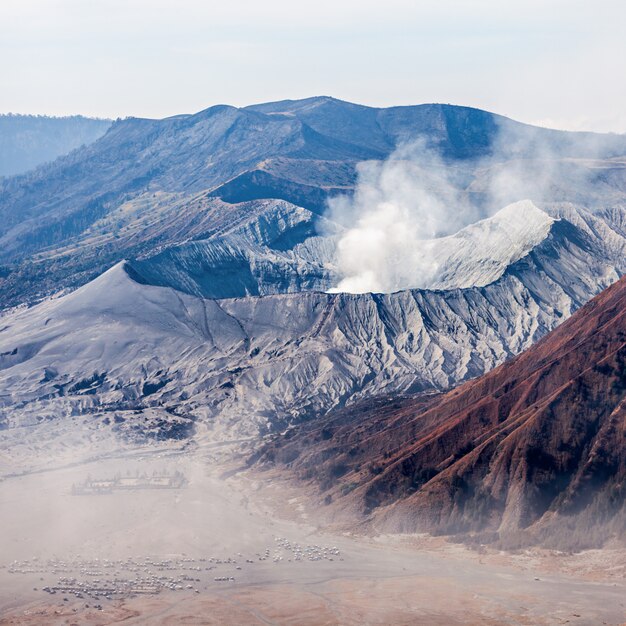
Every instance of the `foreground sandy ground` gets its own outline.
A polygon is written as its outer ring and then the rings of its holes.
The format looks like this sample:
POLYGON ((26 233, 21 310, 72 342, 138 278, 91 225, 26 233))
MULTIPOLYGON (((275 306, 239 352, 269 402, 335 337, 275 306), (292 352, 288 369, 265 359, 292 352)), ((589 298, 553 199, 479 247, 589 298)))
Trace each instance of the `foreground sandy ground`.
MULTIPOLYGON (((416 624, 433 625, 478 624, 586 624, 626 624, 626 555, 621 551, 589 551, 571 556, 533 549, 513 554, 484 550, 479 553, 441 539, 422 536, 362 537, 323 522, 306 507, 306 497, 284 484, 267 485, 263 476, 219 478, 223 468, 207 462, 206 456, 198 454, 150 453, 77 464, 62 469, 8 477, 0 483, 1 530, 0 555, 0 624, 312 624, 416 624), (115 559, 142 564, 147 557, 152 562, 160 558, 181 559, 197 567, 190 586, 143 595, 122 595, 97 599, 61 592, 52 595, 41 590, 58 582, 59 574, 49 562, 67 561, 65 576, 87 581, 96 576, 84 562, 95 559, 115 559), (146 490, 82 496, 71 495, 71 487, 89 476, 96 478, 119 473, 151 472, 162 469, 183 471, 190 483, 182 490, 146 490), (286 538, 294 545, 314 546, 312 555, 333 546, 333 558, 297 560, 280 542, 286 538), (226 582, 215 582, 215 576, 228 577, 226 582)), ((139 576, 119 568, 118 577, 139 576)))
POLYGON ((460 587, 454 577, 393 576, 389 578, 341 578, 318 583, 298 584, 246 585, 221 591, 211 590, 199 596, 168 594, 147 598, 133 598, 113 602, 101 611, 87 608, 81 603, 35 604, 9 612, 0 623, 5 624, 160 624, 164 625, 187 624, 403 624, 444 625, 469 624, 619 624, 624 611, 598 606, 603 601, 612 601, 617 607, 624 598, 623 589, 612 594, 598 589, 596 594, 571 582, 551 583, 551 594, 535 594, 529 589, 497 588, 486 582, 460 587), (565 592, 562 597, 549 597, 561 591, 565 592), (564 589, 564 585, 572 585, 572 589, 564 589))
POLYGON ((546 618, 530 614, 533 597, 517 596, 519 606, 516 611, 487 616, 482 602, 473 593, 455 589, 451 581, 443 579, 424 580, 418 577, 395 577, 388 580, 364 579, 343 579, 310 585, 306 587, 291 585, 251 586, 219 593, 212 592, 201 597, 159 597, 147 599, 129 599, 100 611, 84 609, 80 606, 37 606, 3 619, 3 624, 156 624, 168 625, 185 624, 298 624, 306 625, 335 624, 415 624, 434 625, 477 624, 505 624, 604 623, 583 620, 581 615, 565 614, 555 622, 553 616, 546 618))

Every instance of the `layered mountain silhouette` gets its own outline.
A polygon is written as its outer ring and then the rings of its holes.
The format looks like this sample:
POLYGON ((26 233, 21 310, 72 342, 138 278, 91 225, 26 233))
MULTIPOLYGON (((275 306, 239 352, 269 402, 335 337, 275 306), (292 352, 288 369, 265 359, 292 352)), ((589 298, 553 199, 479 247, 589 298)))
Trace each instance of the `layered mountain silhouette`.
POLYGON ((311 211, 310 224, 289 237, 293 246, 316 230, 318 215, 325 213, 327 198, 353 191, 358 162, 386 158, 399 146, 411 143, 435 152, 446 163, 454 164, 455 183, 470 203, 481 207, 488 202, 490 181, 503 161, 512 159, 535 160, 531 184, 515 190, 498 205, 489 207, 488 214, 511 202, 528 197, 534 201, 568 201, 595 207, 619 202, 624 193, 624 164, 613 157, 626 154, 626 139, 622 136, 562 132, 528 126, 481 110, 455 106, 432 104, 382 109, 361 106, 324 97, 239 108, 220 104, 195 114, 156 120, 130 118, 114 122, 102 138, 31 172, 0 181, 0 307, 35 301, 60 289, 81 286, 122 259, 144 257, 189 240, 201 240, 215 233, 212 225, 234 217, 245 219, 258 200, 277 199, 311 211), (552 178, 542 197, 536 197, 535 179, 552 171, 552 178), (544 159, 559 160, 547 168, 544 159))
POLYGON ((379 529, 404 532, 425 531, 472 534, 480 541, 498 541, 510 547, 534 541, 563 548, 585 548, 625 537, 626 518, 626 278, 607 289, 532 348, 485 375, 442 395, 412 398, 383 398, 338 412, 279 437, 265 448, 261 460, 287 469, 301 479, 318 481, 322 497, 379 529))

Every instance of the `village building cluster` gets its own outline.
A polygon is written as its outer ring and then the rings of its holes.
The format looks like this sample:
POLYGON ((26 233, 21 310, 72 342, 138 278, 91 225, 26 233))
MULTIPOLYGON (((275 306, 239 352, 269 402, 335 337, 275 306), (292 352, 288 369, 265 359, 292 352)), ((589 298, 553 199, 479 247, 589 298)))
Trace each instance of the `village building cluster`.
POLYGON ((337 546, 302 545, 282 537, 276 537, 275 544, 246 557, 240 552, 228 558, 210 557, 193 558, 188 556, 146 557, 129 557, 125 559, 42 559, 36 558, 14 561, 6 567, 9 574, 35 575, 41 583, 54 578, 43 586, 33 588, 53 595, 60 594, 66 602, 70 597, 94 601, 107 600, 138 595, 157 594, 163 591, 188 591, 199 593, 202 585, 206 586, 212 582, 233 583, 237 581, 236 575, 257 563, 268 561, 278 564, 282 562, 306 562, 344 560, 337 546))

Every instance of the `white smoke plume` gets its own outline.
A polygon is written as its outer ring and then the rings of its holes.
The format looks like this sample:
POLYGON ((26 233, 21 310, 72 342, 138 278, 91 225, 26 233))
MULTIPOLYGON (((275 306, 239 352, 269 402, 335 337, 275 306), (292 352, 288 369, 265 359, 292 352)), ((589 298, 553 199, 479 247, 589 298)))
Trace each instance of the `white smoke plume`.
POLYGON ((601 170, 592 160, 607 155, 606 136, 587 134, 565 136, 513 123, 501 126, 488 157, 472 161, 450 160, 444 162, 438 154, 420 141, 400 146, 386 161, 366 161, 357 166, 357 185, 353 195, 330 199, 327 216, 345 229, 338 241, 335 260, 339 278, 337 286, 331 292, 386 293, 412 288, 426 287, 437 281, 438 262, 428 253, 433 249, 432 239, 452 234, 514 202, 529 199, 542 208, 552 207, 554 216, 558 217, 557 204, 569 201, 593 211, 610 200, 601 170))
POLYGON ((332 199, 329 204, 329 217, 347 227, 337 245, 337 265, 342 278, 333 292, 389 292, 428 284, 437 272, 437 265, 425 252, 423 241, 450 234, 481 217, 480 212, 469 204, 452 177, 464 174, 444 165, 436 154, 418 142, 398 149, 385 161, 366 161, 357 166, 357 184, 353 198, 341 197, 332 199))

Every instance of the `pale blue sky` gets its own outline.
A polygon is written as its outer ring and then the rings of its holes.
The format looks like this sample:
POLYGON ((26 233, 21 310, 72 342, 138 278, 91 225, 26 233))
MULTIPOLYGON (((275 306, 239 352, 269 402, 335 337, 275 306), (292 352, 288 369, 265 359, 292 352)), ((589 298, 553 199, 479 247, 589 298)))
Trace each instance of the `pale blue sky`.
POLYGON ((523 2, 502 0, 380 0, 318 0, 311 2, 272 0, 0 0, 0 112, 160 117, 199 110, 217 103, 244 105, 262 101, 323 95, 379 106, 440 102, 477 106, 529 122, 564 128, 626 132, 626 36, 626 2, 619 0, 527 0, 523 2))

